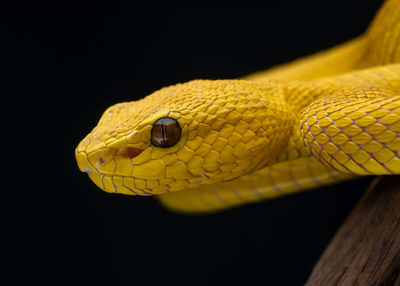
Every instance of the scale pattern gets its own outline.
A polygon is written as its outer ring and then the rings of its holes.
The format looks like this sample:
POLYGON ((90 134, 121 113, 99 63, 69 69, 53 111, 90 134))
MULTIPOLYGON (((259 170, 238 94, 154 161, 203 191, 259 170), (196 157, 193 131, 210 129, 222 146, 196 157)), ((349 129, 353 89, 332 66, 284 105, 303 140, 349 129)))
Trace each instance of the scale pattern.
POLYGON ((309 189, 349 179, 359 175, 400 173, 400 63, 400 37, 400 4, 398 0, 387 0, 365 34, 354 40, 334 48, 267 71, 251 75, 242 80, 198 80, 161 89, 141 100, 114 105, 105 112, 96 127, 76 148, 76 158, 79 166, 99 187, 108 192, 135 195, 155 195, 165 207, 178 212, 197 213, 215 211, 309 189), (181 140, 174 146, 169 148, 158 148, 151 145, 151 131, 153 123, 160 118, 167 116, 176 119, 182 128, 181 140), (140 154, 132 158, 132 150, 141 150, 140 154))
POLYGON ((119 104, 107 110, 97 126, 79 145, 76 151, 76 156, 82 170, 87 171, 91 179, 102 189, 109 192, 146 195, 170 192, 231 180, 251 172, 273 160, 284 148, 293 128, 294 120, 290 107, 285 102, 282 88, 275 83, 259 84, 241 80, 221 80, 217 81, 197 80, 162 89, 140 101, 119 104), (159 148, 152 146, 150 140, 152 124, 158 119, 167 116, 172 117, 178 121, 182 128, 181 142, 170 148, 159 148), (126 156, 128 148, 137 148, 144 151, 133 159, 126 156))
POLYGON ((311 189, 353 178, 354 176, 342 173, 320 164, 317 160, 307 157, 275 164, 270 167, 264 168, 249 175, 244 176, 232 181, 219 183, 209 186, 201 186, 189 192, 175 192, 157 196, 160 201, 166 208, 183 213, 203 213, 214 212, 262 200, 271 199, 309 189, 311 189))
POLYGON ((400 64, 377 67, 313 81, 291 81, 285 91, 287 104, 293 104, 294 113, 299 115, 300 125, 296 125, 287 146, 276 158, 273 164, 253 174, 239 178, 227 184, 220 183, 210 188, 200 188, 191 193, 181 192, 162 195, 158 199, 168 208, 182 212, 199 213, 219 210, 255 201, 309 189, 353 178, 355 175, 388 174, 400 174, 400 95, 400 64), (308 184, 299 183, 299 178, 308 184), (194 201, 201 199, 202 203, 194 201))
POLYGON ((308 150, 323 163, 343 172, 362 175, 379 174, 400 174, 400 96, 386 97, 380 89, 369 88, 337 96, 325 97, 313 103, 303 114, 301 132, 308 150))

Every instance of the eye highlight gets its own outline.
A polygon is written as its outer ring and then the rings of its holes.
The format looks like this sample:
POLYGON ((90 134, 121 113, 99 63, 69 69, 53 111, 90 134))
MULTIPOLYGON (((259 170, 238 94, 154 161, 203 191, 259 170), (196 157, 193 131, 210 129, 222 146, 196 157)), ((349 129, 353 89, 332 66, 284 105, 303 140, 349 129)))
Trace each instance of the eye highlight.
POLYGON ((151 140, 153 145, 157 147, 164 148, 171 147, 178 143, 181 136, 181 128, 177 120, 169 117, 165 117, 157 120, 153 125, 151 132, 151 140))

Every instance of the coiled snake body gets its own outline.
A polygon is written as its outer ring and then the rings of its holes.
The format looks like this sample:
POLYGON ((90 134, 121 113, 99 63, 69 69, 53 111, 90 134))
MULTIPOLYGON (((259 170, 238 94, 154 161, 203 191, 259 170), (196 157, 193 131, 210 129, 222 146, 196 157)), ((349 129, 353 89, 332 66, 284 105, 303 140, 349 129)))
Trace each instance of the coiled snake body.
POLYGON ((400 23, 400 0, 390 0, 385 3, 364 35, 354 40, 332 49, 267 71, 254 74, 240 80, 197 80, 164 88, 138 101, 117 104, 106 110, 96 127, 76 148, 76 158, 79 166, 99 187, 108 192, 136 195, 156 195, 164 206, 175 211, 194 213, 214 211, 250 202, 254 202, 349 179, 359 175, 400 174, 400 63, 400 23))

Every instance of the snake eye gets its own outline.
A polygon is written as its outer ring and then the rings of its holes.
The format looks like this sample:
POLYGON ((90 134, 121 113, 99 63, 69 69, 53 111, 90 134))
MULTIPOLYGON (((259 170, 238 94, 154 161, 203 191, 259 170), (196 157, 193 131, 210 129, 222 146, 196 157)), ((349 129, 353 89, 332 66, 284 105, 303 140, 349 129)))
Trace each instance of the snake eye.
POLYGON ((151 132, 151 140, 153 145, 157 147, 166 148, 174 146, 179 140, 181 135, 181 128, 177 120, 168 117, 164 117, 157 120, 153 125, 151 132))

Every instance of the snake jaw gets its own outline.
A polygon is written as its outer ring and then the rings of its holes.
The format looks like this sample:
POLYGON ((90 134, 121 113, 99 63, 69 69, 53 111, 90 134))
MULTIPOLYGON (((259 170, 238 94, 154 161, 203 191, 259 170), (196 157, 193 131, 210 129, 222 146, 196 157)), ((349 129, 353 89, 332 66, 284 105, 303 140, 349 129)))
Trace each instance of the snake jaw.
POLYGON ((78 151, 78 148, 76 148, 75 153, 75 157, 80 171, 86 173, 96 173, 97 171, 88 161, 86 153, 78 151))
MULTIPOLYGON (((90 148, 90 143, 86 148, 82 150, 79 145, 75 152, 77 161, 79 168, 82 172, 89 173, 87 172, 95 173, 113 175, 128 176, 132 176, 132 167, 135 165, 134 161, 139 162, 141 153, 148 148, 148 146, 142 147, 144 144, 127 144, 125 137, 121 140, 117 140, 111 144, 96 149, 90 148)), ((96 142, 96 146, 103 146, 97 143, 96 142)))

